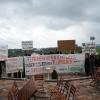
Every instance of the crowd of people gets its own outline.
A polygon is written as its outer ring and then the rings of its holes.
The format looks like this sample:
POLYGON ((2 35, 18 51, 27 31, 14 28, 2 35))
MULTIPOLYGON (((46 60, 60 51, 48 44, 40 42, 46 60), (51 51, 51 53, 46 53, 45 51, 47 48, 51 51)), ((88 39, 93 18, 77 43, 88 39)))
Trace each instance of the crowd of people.
POLYGON ((86 54, 85 59, 85 71, 87 76, 92 75, 93 75, 98 67, 100 67, 100 54, 97 55, 93 54, 89 55, 91 54, 86 54))

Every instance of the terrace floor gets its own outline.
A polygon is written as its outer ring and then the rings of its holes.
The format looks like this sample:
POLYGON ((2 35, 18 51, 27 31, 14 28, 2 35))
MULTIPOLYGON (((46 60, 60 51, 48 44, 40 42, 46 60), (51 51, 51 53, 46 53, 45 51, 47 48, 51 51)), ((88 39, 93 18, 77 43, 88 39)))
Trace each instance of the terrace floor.
MULTIPOLYGON (((82 80, 75 80, 70 82, 77 88, 77 96, 78 100, 100 100, 100 90, 94 86, 91 82, 92 82, 92 79, 86 79, 82 80)), ((0 92, 1 94, 4 90, 5 91, 5 95, 7 91, 3 88, 10 88, 12 85, 14 81, 15 80, 0 80, 0 92)), ((75 75, 71 74, 72 75, 64 75, 63 78, 66 79, 74 78, 78 78, 83 77, 79 75, 75 75)), ((20 81, 16 80, 17 83, 19 88, 22 88, 23 86, 27 81, 28 80, 20 81)), ((0 100, 7 100, 7 96, 3 95, 0 95, 0 100)), ((55 85, 55 83, 54 82, 47 82, 46 81, 45 86, 49 85, 53 84, 51 85, 55 85)), ((35 100, 33 99, 32 99, 30 100, 35 100)))

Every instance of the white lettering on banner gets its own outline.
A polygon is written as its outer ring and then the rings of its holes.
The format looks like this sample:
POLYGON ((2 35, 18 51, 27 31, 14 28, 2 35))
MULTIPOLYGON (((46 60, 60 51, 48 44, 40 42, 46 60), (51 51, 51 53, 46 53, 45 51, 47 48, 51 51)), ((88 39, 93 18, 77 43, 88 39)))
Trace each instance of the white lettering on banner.
POLYGON ((76 59, 73 55, 73 59, 71 56, 66 57, 68 56, 63 57, 65 56, 61 55, 47 55, 43 56, 45 55, 42 55, 38 56, 28 57, 26 63, 28 61, 30 63, 44 61, 52 61, 54 65, 55 64, 68 64, 72 63, 72 61, 76 59), (42 59, 41 60, 41 58, 42 58, 42 59))
POLYGON ((25 64, 25 67, 38 67, 43 66, 52 65, 52 62, 37 62, 35 63, 25 64))
MULTIPOLYGON (((71 72, 84 72, 84 67, 85 55, 83 54, 67 54, 69 55, 63 54, 54 54, 50 55, 37 55, 39 56, 34 55, 30 57, 25 57, 25 63, 26 75, 32 75, 39 74, 40 68, 40 67, 44 68, 42 67, 50 67, 55 66, 56 69, 58 73, 71 72), (35 70, 36 69, 36 71, 32 71, 30 70, 35 70), (35 68, 37 67, 37 69, 35 68)), ((40 72, 43 73, 43 71, 40 72)))
POLYGON ((21 57, 11 57, 13 58, 8 58, 6 62, 6 73, 12 73, 17 72, 21 69, 23 69, 23 58, 21 57))
POLYGON ((27 68, 25 71, 27 76, 28 75, 32 75, 43 74, 45 71, 43 67, 35 67, 33 68, 27 68))

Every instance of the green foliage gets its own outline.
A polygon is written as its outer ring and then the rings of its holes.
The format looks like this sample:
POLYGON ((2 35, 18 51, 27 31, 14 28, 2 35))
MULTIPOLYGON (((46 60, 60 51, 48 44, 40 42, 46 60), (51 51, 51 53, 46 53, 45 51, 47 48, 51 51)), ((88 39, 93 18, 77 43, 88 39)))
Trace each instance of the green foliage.
POLYGON ((96 50, 100 55, 100 47, 97 47, 96 50))
POLYGON ((56 54, 56 48, 41 48, 40 51, 42 54, 56 54))
POLYGON ((16 57, 25 55, 26 56, 31 55, 33 51, 32 50, 26 51, 24 51, 20 49, 9 49, 8 52, 8 57, 16 57))
POLYGON ((8 52, 8 57, 13 57, 22 56, 23 54, 22 55, 22 50, 20 49, 9 49, 8 52))
MULTIPOLYGON (((45 54, 43 55, 50 54, 57 54, 60 52, 57 52, 57 48, 53 47, 51 48, 43 48, 39 49, 35 48, 33 50, 25 51, 23 53, 22 49, 9 49, 8 51, 8 55, 9 57, 13 57, 24 56, 22 55, 26 56, 30 56, 32 53, 45 54)), ((82 52, 82 48, 80 46, 76 46, 75 54, 76 53, 81 53, 82 52)), ((66 49, 62 51, 62 54, 66 54, 71 53, 66 49)), ((100 48, 96 50, 99 52, 100 54, 100 48)))
POLYGON ((32 53, 45 54, 54 54, 55 53, 56 55, 56 48, 44 48, 38 49, 34 48, 33 50, 24 51, 21 49, 9 49, 8 52, 8 57, 13 57, 24 56, 22 55, 26 56, 30 56, 32 53))
POLYGON ((76 53, 82 53, 82 47, 78 46, 76 46, 75 54, 76 53))

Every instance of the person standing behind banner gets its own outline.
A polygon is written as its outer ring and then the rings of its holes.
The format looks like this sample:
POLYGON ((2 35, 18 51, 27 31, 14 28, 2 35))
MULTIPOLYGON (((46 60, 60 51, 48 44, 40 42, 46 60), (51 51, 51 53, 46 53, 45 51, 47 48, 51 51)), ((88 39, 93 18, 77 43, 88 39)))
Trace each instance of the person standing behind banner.
POLYGON ((96 70, 95 61, 95 56, 96 55, 92 54, 90 56, 90 69, 91 75, 95 75, 94 74, 96 70))
POLYGON ((95 57, 95 65, 97 69, 99 66, 99 61, 100 63, 99 58, 99 56, 97 54, 95 57))
POLYGON ((89 54, 86 54, 85 57, 85 72, 88 77, 90 74, 90 65, 89 58, 89 54))
POLYGON ((96 72, 100 67, 100 54, 98 56, 97 54, 95 60, 96 72))
POLYGON ((53 70, 52 74, 51 72, 52 79, 58 79, 58 72, 57 74, 56 70, 53 70))
POLYGON ((0 70, 0 79, 1 77, 2 72, 0 68, 0 70))
POLYGON ((100 53, 98 56, 98 65, 100 68, 100 53))

